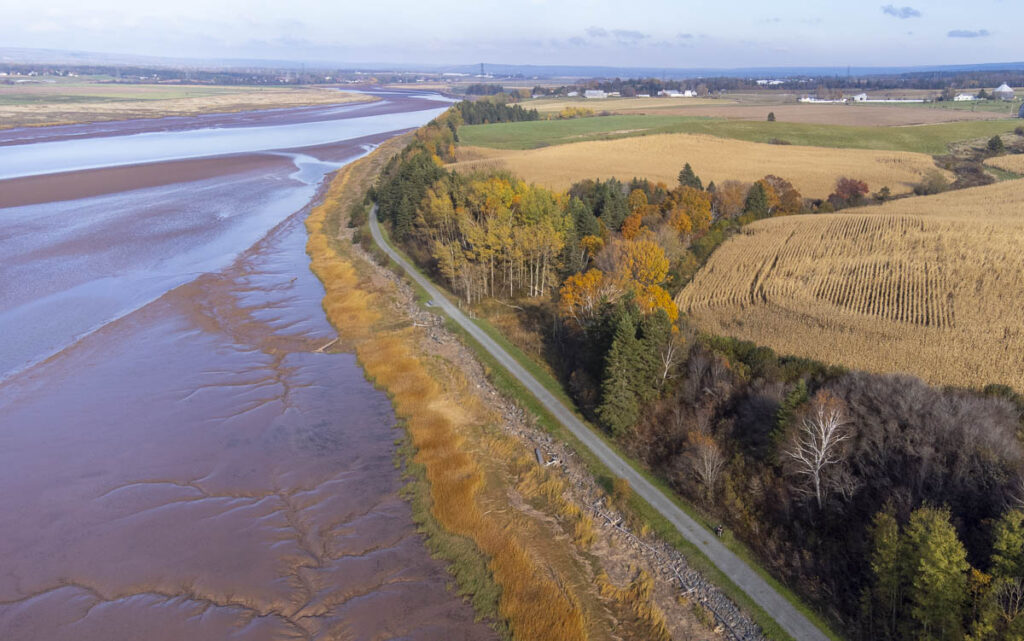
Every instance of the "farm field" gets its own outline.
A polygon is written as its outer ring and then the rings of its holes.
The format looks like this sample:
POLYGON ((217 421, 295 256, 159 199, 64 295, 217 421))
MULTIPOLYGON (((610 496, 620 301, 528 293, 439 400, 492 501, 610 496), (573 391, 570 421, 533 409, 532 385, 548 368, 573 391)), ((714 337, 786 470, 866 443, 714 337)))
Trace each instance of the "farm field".
POLYGON ((536 121, 465 126, 458 131, 463 145, 504 149, 530 149, 566 143, 668 133, 700 134, 763 143, 780 140, 796 145, 838 148, 853 148, 943 154, 952 142, 1012 132, 1022 122, 1018 119, 967 121, 903 127, 851 126, 784 122, 749 121, 693 116, 651 115, 620 115, 566 120, 536 121))
POLYGON ((600 99, 574 98, 540 98, 523 102, 522 107, 537 109, 541 114, 556 113, 567 107, 581 107, 590 109, 596 112, 607 111, 615 113, 622 113, 656 111, 667 109, 683 109, 699 106, 731 104, 736 104, 733 100, 713 98, 683 98, 661 97, 637 98, 612 98, 600 99))
MULTIPOLYGON (((675 105, 661 106, 661 100, 637 100, 640 105, 629 111, 622 109, 608 109, 614 113, 643 113, 653 115, 697 116, 765 122, 769 112, 774 113, 778 122, 849 126, 901 126, 977 120, 990 120, 1012 117, 1016 112, 1010 113, 1003 103, 999 104, 1000 109, 978 110, 938 108, 932 105, 906 105, 850 104, 846 105, 824 104, 796 104, 794 98, 787 103, 769 103, 733 102, 721 100, 675 105)), ((589 102, 578 105, 587 106, 589 102)))
POLYGON ((1009 181, 993 185, 898 201, 856 212, 768 219, 752 224, 721 246, 675 301, 700 329, 756 342, 784 353, 874 372, 906 372, 935 384, 977 387, 999 382, 1024 391, 1024 326, 1021 322, 1020 302, 1024 295, 1024 191, 1019 182, 1009 181))
POLYGON ((341 103, 366 100, 363 96, 316 88, 239 87, 233 86, 113 84, 79 82, 0 85, 0 129, 23 126, 35 126, 171 116, 186 116, 207 113, 227 113, 252 109, 265 109, 341 103))
POLYGON ((506 168, 526 180, 556 190, 565 190, 574 183, 587 178, 618 178, 625 181, 636 176, 675 185, 680 170, 687 161, 704 181, 722 182, 731 179, 752 182, 770 174, 779 175, 791 181, 805 197, 824 198, 831 193, 838 178, 847 176, 866 181, 873 192, 886 185, 895 193, 907 193, 930 171, 937 170, 932 157, 919 153, 772 145, 720 138, 706 135, 663 134, 612 140, 583 142, 523 151, 496 150, 483 148, 460 148, 457 169, 468 170, 482 166, 506 168))
POLYGON ((1002 170, 1024 175, 1024 154, 1013 154, 991 158, 985 161, 985 164, 1002 170))

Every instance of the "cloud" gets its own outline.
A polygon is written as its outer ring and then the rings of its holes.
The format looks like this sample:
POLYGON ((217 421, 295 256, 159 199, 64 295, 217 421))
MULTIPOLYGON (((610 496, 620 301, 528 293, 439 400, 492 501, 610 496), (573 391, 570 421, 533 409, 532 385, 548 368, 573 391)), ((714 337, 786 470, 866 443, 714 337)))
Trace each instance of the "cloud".
POLYGON ((881 7, 883 13, 900 19, 904 19, 920 17, 922 16, 921 12, 911 6, 896 7, 893 3, 885 6, 881 7))
POLYGON ((636 42, 648 38, 649 35, 641 32, 632 30, 616 29, 611 32, 618 40, 628 42, 636 42))
POLYGON ((682 39, 686 40, 695 38, 693 37, 695 36, 691 33, 680 33, 675 37, 678 39, 682 39))
POLYGON ((956 30, 952 30, 948 32, 947 36, 951 38, 978 38, 987 37, 992 34, 986 29, 976 30, 968 30, 958 29, 956 30))
POLYGON ((586 46, 589 42, 584 38, 577 36, 575 36, 568 39, 568 43, 572 46, 579 47, 586 46))
POLYGON ((588 36, 595 38, 604 38, 609 36, 609 33, 606 29, 594 26, 587 29, 586 32, 588 36))

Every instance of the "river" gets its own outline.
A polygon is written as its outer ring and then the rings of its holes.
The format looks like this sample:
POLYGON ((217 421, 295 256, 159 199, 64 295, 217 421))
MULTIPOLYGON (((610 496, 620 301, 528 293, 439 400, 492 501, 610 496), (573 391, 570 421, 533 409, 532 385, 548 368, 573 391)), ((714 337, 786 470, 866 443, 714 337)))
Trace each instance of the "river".
POLYGON ((367 383, 352 355, 322 352, 335 336, 319 305, 324 290, 309 270, 302 217, 325 175, 391 136, 427 121, 446 105, 427 94, 388 93, 372 104, 0 132, 0 291, 0 639, 41 640, 492 639, 494 634, 450 588, 446 568, 428 555, 399 491, 402 481, 393 463, 396 422, 387 398, 367 383))

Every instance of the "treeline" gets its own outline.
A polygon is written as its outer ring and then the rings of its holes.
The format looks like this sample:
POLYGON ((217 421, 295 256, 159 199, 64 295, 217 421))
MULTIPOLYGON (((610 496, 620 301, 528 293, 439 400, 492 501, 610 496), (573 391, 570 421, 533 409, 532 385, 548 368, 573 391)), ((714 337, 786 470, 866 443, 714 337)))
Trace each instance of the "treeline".
POLYGON ((525 109, 517 104, 509 105, 491 101, 464 101, 457 104, 456 108, 461 116, 462 124, 470 125, 506 122, 534 121, 539 119, 539 114, 536 109, 525 109))
MULTIPOLYGON (((952 87, 960 89, 994 88, 1005 82, 1013 86, 1024 86, 1024 70, 1004 71, 922 72, 865 76, 839 75, 778 78, 780 82, 769 89, 792 92, 810 92, 816 89, 863 91, 908 90, 928 90, 941 91, 952 87)), ((533 88, 533 95, 565 95, 572 91, 582 92, 587 89, 597 89, 609 92, 617 92, 626 98, 642 94, 654 96, 661 90, 683 91, 689 89, 701 96, 717 93, 766 89, 756 81, 773 78, 702 77, 678 80, 668 80, 655 78, 597 79, 556 88, 537 86, 533 88)))
MULTIPOLYGON (((523 310, 517 321, 541 341, 533 351, 547 360, 581 410, 636 458, 749 546, 771 571, 814 603, 851 636, 863 639, 1020 639, 1024 620, 1024 574, 1018 561, 1024 535, 1020 510, 1024 508, 1023 399, 1007 388, 990 387, 983 393, 933 388, 911 377, 871 375, 778 355, 754 344, 698 334, 680 317, 672 298, 721 242, 755 220, 834 206, 832 202, 808 203, 789 181, 770 175, 752 184, 733 181, 705 185, 687 164, 673 186, 641 179, 581 181, 562 194, 531 186, 503 172, 456 175, 441 164, 463 118, 458 107, 421 130, 413 144, 387 167, 375 191, 381 214, 410 255, 444 281, 469 305, 491 297, 512 300, 523 310)), ((867 188, 859 180, 841 179, 831 200, 840 207, 867 203, 867 188)))
POLYGON ((468 85, 465 89, 465 94, 470 95, 489 96, 504 93, 504 88, 502 85, 486 83, 476 83, 468 85))

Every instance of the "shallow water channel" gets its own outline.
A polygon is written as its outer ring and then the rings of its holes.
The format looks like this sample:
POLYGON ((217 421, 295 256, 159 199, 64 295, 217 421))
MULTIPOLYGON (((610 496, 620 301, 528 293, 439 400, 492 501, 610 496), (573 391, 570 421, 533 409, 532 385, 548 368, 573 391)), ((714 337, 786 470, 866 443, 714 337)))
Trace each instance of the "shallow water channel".
MULTIPOLYGON (((321 352, 335 335, 319 307, 323 289, 308 268, 302 214, 325 174, 402 129, 426 122, 444 105, 419 95, 386 95, 391 111, 374 120, 363 106, 322 110, 324 120, 314 120, 319 136, 297 138, 261 131, 259 139, 276 140, 268 149, 215 149, 220 156, 172 160, 149 153, 115 160, 116 167, 77 173, 80 156, 46 166, 46 175, 0 181, 0 200, 14 192, 22 203, 0 208, 0 564, 0 639, 36 640, 489 639, 495 636, 449 588, 445 567, 429 557, 398 491, 402 482, 394 465, 395 420, 386 397, 366 382, 352 355, 321 352)), ((226 119, 221 128, 302 126, 311 110, 298 110, 292 124, 282 109, 271 118, 226 119)), ((74 139, 126 149, 108 124, 101 135, 74 139)), ((208 118, 164 134, 219 131, 208 118)))

